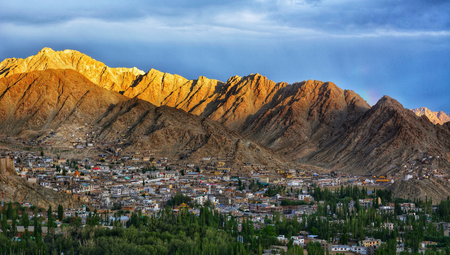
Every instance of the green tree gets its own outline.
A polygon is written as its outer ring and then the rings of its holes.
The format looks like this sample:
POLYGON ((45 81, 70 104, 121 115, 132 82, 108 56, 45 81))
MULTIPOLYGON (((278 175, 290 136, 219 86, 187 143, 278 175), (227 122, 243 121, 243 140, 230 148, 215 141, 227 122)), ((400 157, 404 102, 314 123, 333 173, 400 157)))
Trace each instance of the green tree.
POLYGON ((63 206, 60 204, 58 206, 58 220, 61 221, 63 220, 64 212, 63 206))
POLYGON ((47 230, 48 235, 52 236, 54 223, 52 215, 52 208, 50 204, 47 212, 47 230))
POLYGON ((24 211, 22 213, 22 223, 25 229, 27 229, 29 225, 29 217, 28 212, 24 211))
POLYGON ((397 215, 401 215, 402 213, 402 209, 398 201, 395 201, 394 208, 395 214, 397 215))
POLYGON ((241 190, 241 191, 245 189, 245 184, 242 183, 241 179, 239 179, 238 182, 238 189, 241 190))
POLYGON ((17 210, 15 209, 13 209, 12 216, 12 220, 11 233, 12 231, 11 236, 15 236, 15 235, 17 231, 17 210))
POLYGON ((12 217, 13 210, 13 206, 11 202, 10 201, 7 205, 6 215, 7 219, 11 219, 12 217))
POLYGON ((325 251, 324 250, 319 242, 309 242, 307 246, 307 249, 308 255, 325 255, 325 251))
POLYGON ((34 234, 35 238, 38 238, 42 232, 42 225, 38 217, 38 208, 36 207, 34 211, 34 234))
POLYGON ((6 215, 1 216, 3 217, 2 220, 2 230, 5 235, 7 232, 8 226, 7 222, 7 218, 6 215))

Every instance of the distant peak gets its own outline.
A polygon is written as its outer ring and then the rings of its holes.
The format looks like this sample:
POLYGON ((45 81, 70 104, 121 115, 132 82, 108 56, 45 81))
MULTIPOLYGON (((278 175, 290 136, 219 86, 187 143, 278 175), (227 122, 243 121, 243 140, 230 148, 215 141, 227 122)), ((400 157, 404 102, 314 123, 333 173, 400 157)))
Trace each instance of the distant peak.
POLYGON ((415 113, 417 116, 422 117, 420 116, 425 116, 434 124, 443 124, 450 121, 450 115, 448 115, 442 111, 435 112, 430 110, 426 107, 421 107, 419 108, 411 109, 411 111, 415 113))

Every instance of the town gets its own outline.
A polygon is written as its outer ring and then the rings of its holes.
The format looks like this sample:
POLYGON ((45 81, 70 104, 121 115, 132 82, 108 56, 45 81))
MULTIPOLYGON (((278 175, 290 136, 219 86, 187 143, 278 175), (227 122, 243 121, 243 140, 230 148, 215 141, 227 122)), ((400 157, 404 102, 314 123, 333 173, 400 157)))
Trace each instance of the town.
MULTIPOLYGON (((13 164, 15 173, 29 183, 74 196, 81 206, 76 208, 66 208, 51 212, 54 216, 50 216, 46 209, 39 209, 34 205, 25 201, 7 201, 4 211, 11 210, 14 202, 23 208, 30 208, 28 218, 42 217, 42 235, 48 234, 48 217, 57 219, 55 233, 64 233, 63 226, 76 222, 78 226, 90 225, 92 214, 100 215, 98 225, 110 228, 119 226, 125 228, 130 226, 134 215, 158 217, 167 209, 176 215, 186 211, 198 216, 205 206, 221 214, 231 216, 238 226, 237 241, 244 243, 252 239, 242 225, 251 224, 251 228, 262 232, 274 227, 270 246, 264 248, 263 253, 286 253, 292 245, 307 248, 309 243, 319 243, 322 250, 331 253, 375 254, 379 248, 397 252, 424 252, 444 247, 441 238, 449 235, 448 213, 441 212, 446 205, 432 205, 430 201, 412 201, 395 199, 392 193, 385 187, 394 182, 391 176, 357 176, 336 172, 322 173, 313 169, 278 169, 257 164, 243 164, 237 169, 231 158, 205 157, 195 163, 163 157, 157 157, 149 150, 137 151, 133 154, 108 153, 91 155, 81 158, 65 158, 58 155, 47 155, 42 151, 22 151, 2 150, 3 159, 13 164), (420 239, 412 244, 408 232, 416 227, 414 221, 421 221, 427 228, 420 239), (283 223, 293 225, 282 230, 283 223), (396 242, 388 243, 393 237, 396 242)), ((15 226, 14 237, 17 242, 25 232, 34 232, 34 226, 17 225, 10 212, 7 224, 15 226)), ((440 172, 433 171, 433 176, 445 178, 440 172)), ((404 178, 409 179, 414 177, 407 171, 404 178)), ((24 215, 16 215, 19 219, 24 215)))

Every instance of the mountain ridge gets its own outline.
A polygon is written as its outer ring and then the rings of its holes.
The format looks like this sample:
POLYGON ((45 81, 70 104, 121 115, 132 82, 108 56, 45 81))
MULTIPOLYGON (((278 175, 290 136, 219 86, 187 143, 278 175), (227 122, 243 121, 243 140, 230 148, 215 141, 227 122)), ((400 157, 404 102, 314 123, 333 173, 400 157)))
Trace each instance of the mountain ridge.
MULTIPOLYGON (((259 74, 252 74, 244 77, 234 76, 223 82, 201 76, 196 80, 189 80, 177 75, 165 73, 152 69, 146 73, 125 69, 117 71, 97 63, 89 57, 75 51, 57 52, 47 49, 26 61, 7 59, 0 63, 0 82, 19 82, 27 73, 19 74, 26 66, 30 69, 28 74, 41 69, 65 69, 69 79, 75 72, 83 76, 78 78, 89 80, 89 86, 96 86, 116 94, 103 93, 117 99, 116 103, 98 108, 102 110, 83 117, 91 120, 100 115, 112 119, 108 122, 97 122, 103 127, 117 123, 117 118, 123 118, 122 122, 130 126, 130 130, 120 129, 132 138, 148 134, 148 130, 156 131, 166 123, 172 123, 171 128, 162 130, 161 136, 154 136, 157 141, 171 133, 176 137, 165 145, 169 152, 179 142, 189 150, 195 149, 199 158, 202 150, 198 150, 197 142, 208 149, 202 151, 221 151, 220 146, 230 151, 223 141, 231 141, 237 148, 244 140, 263 150, 271 151, 294 162, 317 165, 329 169, 363 173, 388 173, 394 175, 403 171, 402 167, 405 163, 418 158, 426 154, 439 156, 446 160, 433 167, 448 169, 450 160, 450 123, 435 126, 425 117, 419 117, 409 110, 405 109, 398 101, 387 96, 381 98, 377 104, 372 107, 354 91, 341 89, 333 83, 309 80, 290 84, 283 82, 274 82, 259 74), (169 108, 177 109, 198 116, 188 134, 181 130, 182 125, 176 120, 178 114, 171 114, 169 108), (146 118, 151 115, 153 107, 166 110, 167 118, 158 125, 146 122, 146 118), (228 140, 216 139, 208 140, 215 132, 221 132, 239 138, 228 140), (129 111, 124 115, 109 115, 110 111, 119 112, 118 105, 129 111), (74 60, 96 67, 84 68, 82 64, 73 65, 74 60), (190 145, 183 137, 192 137, 196 142, 190 145), (213 125, 206 125, 205 119, 215 121, 213 125), (129 98, 133 98, 135 104, 127 105, 129 98), (212 126, 224 125, 227 131, 212 126), (141 121, 134 124, 133 117, 141 121), (210 130, 216 130, 209 134, 205 129, 210 130), (145 106, 144 100, 152 105, 145 106), (208 135, 191 135, 195 133, 208 135)), ((29 120, 8 123, 0 121, 0 125, 14 125, 18 128, 28 125, 29 120)), ((105 128, 101 133, 102 137, 108 137, 112 132, 105 128)), ((18 101, 25 103, 25 96, 18 101)), ((34 79, 27 79, 29 84, 34 79)), ((1 95, 0 102, 5 101, 1 95)))

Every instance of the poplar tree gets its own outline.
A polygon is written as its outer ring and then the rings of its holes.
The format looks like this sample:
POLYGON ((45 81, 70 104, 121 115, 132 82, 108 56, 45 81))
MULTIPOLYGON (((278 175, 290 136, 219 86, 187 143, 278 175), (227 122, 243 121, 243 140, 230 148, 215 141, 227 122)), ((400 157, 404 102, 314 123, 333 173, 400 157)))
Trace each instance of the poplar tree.
POLYGON ((22 223, 25 229, 28 229, 29 223, 29 219, 28 212, 24 212, 26 211, 22 212, 22 223))
POLYGON ((64 210, 63 207, 60 203, 58 206, 58 220, 60 221, 64 220, 63 219, 64 210))
POLYGON ((52 208, 50 204, 47 212, 48 217, 47 222, 47 234, 52 234, 53 232, 53 225, 52 208))

